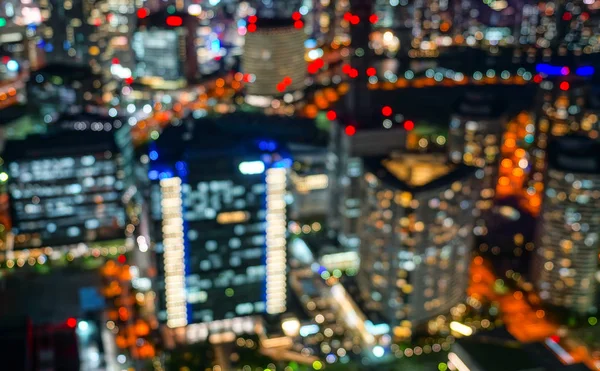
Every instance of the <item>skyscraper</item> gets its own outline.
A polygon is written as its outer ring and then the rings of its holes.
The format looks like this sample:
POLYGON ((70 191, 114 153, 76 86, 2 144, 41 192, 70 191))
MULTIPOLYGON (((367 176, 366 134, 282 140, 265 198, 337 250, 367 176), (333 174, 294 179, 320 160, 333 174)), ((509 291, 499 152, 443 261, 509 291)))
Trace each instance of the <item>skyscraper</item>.
POLYGON ((448 311, 465 297, 468 280, 468 266, 472 240, 473 212, 476 195, 473 189, 474 174, 476 169, 462 165, 456 167, 448 166, 443 156, 429 155, 403 155, 395 157, 363 159, 364 169, 360 184, 362 193, 359 228, 361 265, 358 278, 363 298, 370 310, 379 311, 392 326, 405 327, 397 330, 399 334, 409 334, 410 327, 418 325, 430 318, 448 311))
POLYGON ((482 168, 484 175, 480 186, 481 200, 480 209, 486 209, 491 207, 494 194, 500 152, 499 148, 507 118, 503 116, 504 104, 496 99, 473 92, 468 94, 458 102, 455 112, 451 118, 448 140, 448 148, 450 161, 457 164, 462 162, 467 165, 482 168))
POLYGON ((104 132, 93 133, 72 131, 54 135, 33 135, 24 140, 16 140, 7 142, 4 158, 8 166, 9 179, 8 188, 11 203, 13 227, 12 231, 13 237, 12 249, 17 263, 23 265, 23 261, 32 258, 42 261, 49 259, 61 259, 68 253, 71 259, 82 256, 89 256, 106 248, 104 255, 114 255, 125 252, 125 214, 121 202, 122 181, 120 171, 122 164, 112 133, 104 132))
POLYGON ((250 104, 258 106, 269 106, 273 97, 282 97, 288 94, 294 101, 304 97, 305 80, 307 73, 304 44, 306 36, 303 30, 303 24, 302 20, 294 21, 290 19, 257 19, 254 15, 254 19, 249 19, 248 32, 245 37, 244 53, 242 55, 242 70, 251 76, 251 81, 246 87, 247 94, 246 101, 250 104))
POLYGON ((275 314, 283 312, 286 307, 286 188, 288 168, 291 162, 283 143, 256 136, 256 132, 246 131, 240 123, 221 119, 220 124, 208 121, 196 124, 193 128, 184 126, 170 128, 150 147, 149 156, 151 161, 149 176, 152 181, 152 214, 160 244, 159 273, 164 279, 159 287, 160 297, 159 318, 172 328, 182 327, 188 324, 251 316, 262 313, 275 314))
POLYGON ((598 240, 600 232, 600 144, 588 138, 579 136, 566 136, 551 141, 548 152, 549 157, 541 217, 538 226, 536 242, 537 251, 534 259, 533 274, 532 278, 542 300, 553 305, 566 308, 581 315, 596 309, 595 294, 599 279, 598 270, 598 240))
POLYGON ((92 1, 50 0, 42 0, 39 5, 45 20, 41 33, 44 39, 44 46, 48 63, 60 63, 89 65, 94 73, 105 73, 108 77, 107 68, 111 60, 111 54, 108 19, 110 18, 106 0, 92 1))

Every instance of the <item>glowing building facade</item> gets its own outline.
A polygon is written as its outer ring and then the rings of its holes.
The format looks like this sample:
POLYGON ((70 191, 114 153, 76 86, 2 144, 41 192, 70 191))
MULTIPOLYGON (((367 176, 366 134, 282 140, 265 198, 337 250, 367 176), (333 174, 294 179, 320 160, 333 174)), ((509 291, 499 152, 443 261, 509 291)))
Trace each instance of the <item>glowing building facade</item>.
POLYGON ((550 141, 554 138, 574 133, 596 138, 599 130, 598 117, 598 108, 594 104, 590 93, 591 85, 588 78, 595 71, 590 65, 571 69, 570 67, 541 64, 536 67, 545 78, 541 81, 536 106, 536 119, 534 143, 531 149, 531 167, 528 192, 540 202, 543 192, 545 171, 548 160, 547 146, 550 141))
POLYGON ((500 145, 506 122, 502 110, 504 105, 496 100, 488 99, 480 94, 471 93, 466 95, 464 99, 460 100, 451 119, 448 138, 448 148, 450 161, 455 164, 463 163, 467 165, 481 168, 484 174, 480 187, 481 203, 477 208, 482 209, 487 209, 491 207, 493 198, 500 154, 500 145))
POLYGON ((462 165, 455 167, 448 166, 442 157, 431 155, 405 155, 391 158, 364 159, 360 185, 362 193, 359 228, 361 265, 357 279, 367 307, 382 314, 399 336, 409 336, 411 327, 421 324, 430 318, 447 312, 465 298, 468 281, 468 268, 472 241, 473 213, 476 196, 472 184, 476 169, 462 165))
POLYGON ((597 142, 585 137, 575 136, 568 136, 554 140, 550 145, 548 165, 541 217, 538 226, 536 242, 536 255, 534 260, 533 279, 542 300, 555 306, 564 307, 577 313, 584 314, 595 310, 596 289, 600 280, 598 265, 598 245, 600 229, 600 147, 597 142))
POLYGON ((139 19, 138 26, 133 36, 132 47, 135 53, 136 62, 135 73, 138 82, 151 87, 171 89, 183 87, 188 81, 192 81, 198 78, 198 63, 196 58, 195 39, 197 23, 197 18, 185 13, 169 14, 165 10, 139 19))
POLYGON ((9 181, 8 186, 12 211, 13 229, 13 249, 36 255, 37 250, 52 257, 44 248, 52 247, 58 252, 63 247, 74 255, 89 254, 88 247, 94 244, 109 246, 122 246, 124 242, 126 220, 121 198, 123 184, 121 171, 122 161, 112 133, 103 132, 95 133, 71 131, 55 135, 33 135, 26 139, 7 142, 4 158, 8 166, 9 181))
POLYGON ((191 323, 210 322, 251 316, 264 313, 271 314, 283 313, 286 307, 286 184, 291 160, 283 155, 284 151, 275 141, 251 139, 224 132, 214 132, 210 137, 199 129, 189 132, 182 127, 168 129, 149 150, 152 210, 158 241, 162 241, 159 248, 159 271, 164 280, 159 284, 160 300, 159 318, 172 328, 181 327, 191 323))
POLYGON ((242 70, 251 76, 251 83, 246 86, 247 95, 246 100, 249 104, 260 106, 267 106, 271 104, 272 97, 282 97, 288 93, 294 101, 303 97, 307 72, 307 66, 304 57, 305 52, 304 45, 306 36, 302 27, 298 28, 294 27, 294 21, 290 18, 289 20, 271 19, 258 19, 255 24, 250 24, 245 39, 244 53, 242 55, 242 70))

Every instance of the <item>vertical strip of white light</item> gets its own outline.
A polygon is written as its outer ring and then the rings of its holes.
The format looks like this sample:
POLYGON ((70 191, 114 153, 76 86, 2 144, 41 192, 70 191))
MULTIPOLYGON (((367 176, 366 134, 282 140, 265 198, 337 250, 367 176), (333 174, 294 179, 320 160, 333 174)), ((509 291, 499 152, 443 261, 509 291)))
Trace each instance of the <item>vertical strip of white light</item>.
POLYGON ((162 228, 164 251, 164 262, 167 318, 167 326, 171 328, 182 327, 187 325, 187 315, 185 281, 184 238, 184 232, 182 206, 181 179, 177 177, 172 178, 160 180, 162 198, 161 202, 162 210, 162 228))
POLYGON ((266 219, 267 223, 266 232, 266 305, 267 313, 272 314, 283 313, 286 309, 286 207, 285 198, 286 180, 287 172, 285 168, 272 168, 266 171, 266 206, 267 210, 266 219))

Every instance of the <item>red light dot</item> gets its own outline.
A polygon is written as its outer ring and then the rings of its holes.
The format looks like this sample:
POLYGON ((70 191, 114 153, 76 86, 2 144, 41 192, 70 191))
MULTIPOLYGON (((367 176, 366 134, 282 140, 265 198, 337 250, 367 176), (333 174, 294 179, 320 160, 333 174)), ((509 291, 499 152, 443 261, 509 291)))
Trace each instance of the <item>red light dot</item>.
POLYGON ((94 24, 97 28, 98 27, 101 25, 102 21, 98 18, 94 20, 94 24))
POLYGON ((183 24, 183 20, 181 17, 177 16, 168 16, 166 19, 166 23, 168 26, 175 27, 181 26, 183 24))
POLYGON ((388 106, 386 106, 382 108, 382 114, 385 116, 391 116, 393 111, 392 112, 392 108, 388 106))
POLYGON ((252 33, 256 31, 257 27, 255 24, 249 24, 247 28, 248 30, 248 32, 252 33))
POLYGON ((294 26, 296 29, 300 29, 304 27, 304 23, 301 21, 295 21, 294 24, 294 26))
POLYGON ((560 341, 560 337, 557 335, 552 335, 551 337, 550 335, 550 340, 551 340, 556 343, 558 343, 560 341))
POLYGON ((72 318, 68 318, 66 322, 67 326, 71 328, 75 328, 77 324, 77 320, 76 319, 71 317, 72 318))
POLYGON ((583 12, 582 14, 581 12, 580 18, 584 21, 588 20, 589 18, 589 13, 585 12, 583 12))
POLYGON ((124 264, 126 261, 126 256, 124 255, 119 255, 118 259, 117 259, 119 263, 124 264))
POLYGON ((368 76, 375 76, 377 72, 375 68, 371 67, 367 69, 366 72, 368 76))
POLYGON ((345 130, 346 135, 351 136, 353 136, 356 132, 356 128, 354 126, 350 125, 346 127, 345 130))
POLYGON ((145 8, 139 8, 137 12, 137 17, 142 19, 147 17, 149 14, 148 10, 145 8))
POLYGON ((560 83, 559 88, 564 91, 568 90, 570 88, 570 84, 566 81, 564 81, 560 83))
POLYGON ((320 58, 314 61, 314 62, 317 68, 320 68, 324 67, 324 63, 323 59, 320 58))
POLYGON ((413 130, 415 125, 413 121, 409 120, 408 120, 404 122, 404 126, 405 130, 409 131, 413 130))
POLYGON ((335 111, 331 110, 329 111, 328 111, 326 115, 328 120, 332 121, 336 119, 337 117, 337 115, 335 111))
POLYGON ((292 84, 292 80, 293 81, 289 76, 287 76, 283 78, 283 81, 282 79, 283 84, 288 85, 292 84))
POLYGON ((350 18, 350 23, 354 25, 356 25, 360 23, 360 18, 358 16, 354 15, 350 18))
POLYGON ((565 21, 570 21, 572 18, 572 14, 570 12, 566 12, 565 14, 564 12, 562 19, 565 21))
POLYGON ((253 16, 248 17, 248 22, 251 23, 256 23, 257 21, 257 16, 253 15, 253 16))
POLYGON ((535 75, 533 79, 535 83, 540 83, 542 80, 542 76, 538 74, 536 75, 535 75))
POLYGON ((117 58, 113 58, 112 60, 112 64, 120 64, 120 60, 117 58))
POLYGON ((279 92, 284 92, 286 88, 286 86, 280 83, 276 85, 276 87, 279 92))
POLYGON ((352 69, 350 65, 346 64, 342 66, 342 72, 346 74, 349 74, 350 73, 352 69))
POLYGON ((134 81, 132 77, 129 77, 124 80, 125 82, 126 83, 130 85, 134 82, 134 81))
POLYGON ((351 21, 353 15, 349 12, 346 12, 343 17, 345 19, 343 20, 350 21, 351 21))
POLYGON ((299 12, 294 12, 292 15, 292 19, 296 21, 300 20, 302 17, 301 13, 299 12))
POLYGON ((370 23, 374 24, 378 22, 379 19, 377 15, 376 14, 372 14, 369 18, 370 23))
POLYGON ((3 56, 2 58, 2 62, 3 64, 7 64, 11 59, 11 58, 7 56, 3 56))
POLYGON ((353 78, 357 78, 358 76, 358 70, 356 69, 352 69, 349 74, 350 77, 353 78))

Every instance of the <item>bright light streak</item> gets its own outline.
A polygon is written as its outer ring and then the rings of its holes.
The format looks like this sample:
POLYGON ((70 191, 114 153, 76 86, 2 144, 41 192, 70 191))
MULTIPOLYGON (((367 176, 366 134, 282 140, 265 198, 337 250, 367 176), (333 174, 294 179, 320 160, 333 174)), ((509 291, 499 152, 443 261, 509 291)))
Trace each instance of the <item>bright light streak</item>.
MULTIPOLYGON (((267 206, 266 251, 267 270, 266 285, 266 301, 267 313, 272 314, 283 313, 286 309, 286 231, 287 227, 286 218, 286 210, 285 195, 287 172, 286 168, 272 168, 267 170, 266 179, 267 190, 266 191, 267 206)), ((258 161, 252 166, 257 166, 256 170, 264 171, 264 163, 258 161)), ((242 167, 240 163, 240 170, 243 174, 242 167)))
POLYGON ((238 166, 240 172, 245 175, 251 175, 262 174, 265 170, 265 164, 261 161, 247 161, 249 162, 244 162, 240 163, 239 168, 238 166))
POLYGON ((172 328, 183 327, 187 325, 187 310, 185 280, 184 245, 184 235, 182 201, 182 194, 181 179, 177 177, 164 179, 160 181, 162 197, 161 203, 163 220, 162 225, 162 229, 164 249, 164 261, 167 315, 167 326, 172 328))
POLYGON ((461 323, 454 321, 450 323, 450 329, 464 336, 469 336, 473 334, 473 329, 470 327, 461 323))
POLYGON ((565 364, 570 365, 575 363, 575 361, 573 357, 563 348, 556 342, 550 338, 547 338, 545 341, 546 346, 552 350, 565 364))
POLYGON ((448 358, 451 363, 455 366, 458 371, 470 371, 470 370, 466 365, 455 353, 452 352, 448 354, 448 358))

